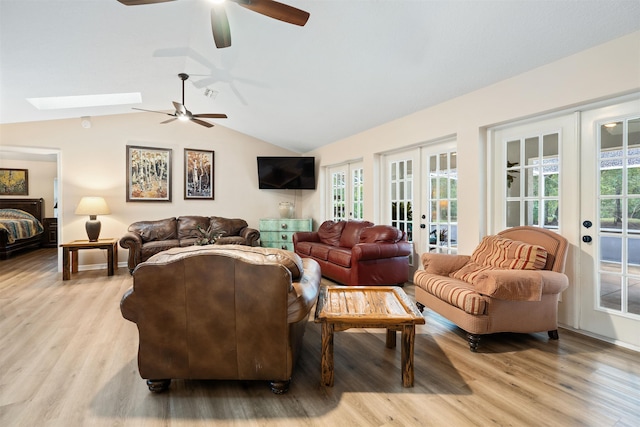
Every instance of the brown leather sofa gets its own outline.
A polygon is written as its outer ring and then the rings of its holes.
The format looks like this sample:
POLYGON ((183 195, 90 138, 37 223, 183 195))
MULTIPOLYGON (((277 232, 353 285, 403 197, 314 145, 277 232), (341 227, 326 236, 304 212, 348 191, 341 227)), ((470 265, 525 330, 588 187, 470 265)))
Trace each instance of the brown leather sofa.
POLYGON ((170 248, 192 246, 200 236, 197 227, 207 230, 210 225, 213 230, 220 232, 222 236, 218 239, 217 244, 238 244, 250 246, 259 246, 260 231, 249 227, 246 221, 242 219, 230 219, 221 217, 189 216, 181 216, 176 218, 170 218, 152 221, 142 221, 133 223, 128 228, 128 232, 118 241, 121 247, 129 250, 128 261, 128 267, 131 273, 138 264, 147 260, 153 255, 170 248))
POLYGON ((426 307, 436 312, 467 332, 468 343, 471 351, 476 352, 482 335, 501 332, 530 333, 547 331, 550 339, 558 339, 557 315, 559 296, 569 285, 568 277, 563 273, 567 254, 568 243, 566 239, 553 231, 538 227, 523 226, 506 229, 494 236, 486 236, 470 256, 427 252, 421 255, 422 268, 414 273, 415 297, 420 310, 426 307))
POLYGON ((348 285, 402 285, 408 280, 409 270, 408 260, 412 247, 403 231, 388 225, 376 225, 367 221, 325 221, 316 232, 298 232, 293 235, 294 251, 303 258, 312 258, 320 264, 322 275, 341 284, 348 285))
POLYGON ((292 252, 279 249, 233 245, 210 245, 169 249, 138 265, 133 274, 133 286, 123 295, 120 306, 123 317, 137 324, 139 332, 138 370, 151 391, 158 392, 168 388, 172 379, 231 380, 269 380, 274 393, 281 394, 287 391, 301 347, 310 311, 317 299, 321 277, 319 266, 315 261, 308 259, 303 260, 292 252))

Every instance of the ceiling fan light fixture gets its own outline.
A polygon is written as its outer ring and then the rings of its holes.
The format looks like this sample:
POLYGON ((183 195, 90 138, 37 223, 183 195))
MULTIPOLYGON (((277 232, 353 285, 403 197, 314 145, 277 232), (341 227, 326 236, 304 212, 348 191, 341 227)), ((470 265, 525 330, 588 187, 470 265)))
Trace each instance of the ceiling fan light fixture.
POLYGON ((185 115, 178 115, 177 117, 179 120, 184 122, 189 121, 189 117, 185 115))

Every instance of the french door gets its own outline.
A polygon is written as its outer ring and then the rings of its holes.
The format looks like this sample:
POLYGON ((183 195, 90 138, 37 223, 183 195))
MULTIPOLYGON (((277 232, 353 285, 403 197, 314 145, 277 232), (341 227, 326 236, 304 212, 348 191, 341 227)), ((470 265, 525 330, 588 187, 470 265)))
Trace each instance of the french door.
POLYGON ((354 219, 359 220, 363 219, 364 198, 363 166, 362 162, 356 162, 335 166, 329 167, 327 176, 329 180, 328 187, 330 191, 329 197, 330 202, 328 206, 329 211, 326 213, 326 217, 334 221, 354 219))
POLYGON ((419 256, 425 252, 456 253, 457 249, 457 162, 456 141, 449 140, 384 156, 383 188, 385 188, 385 200, 383 211, 385 222, 405 232, 409 241, 413 243, 414 252, 410 258, 410 278, 419 266, 419 256))
POLYGON ((569 277, 570 287, 563 293, 559 308, 559 322, 624 345, 640 348, 640 215, 640 99, 546 119, 542 119, 491 130, 488 170, 493 171, 488 196, 490 210, 488 229, 491 234, 511 226, 530 225, 552 229, 567 238, 570 243, 565 272, 569 277))
POLYGON ((582 114, 582 141, 581 164, 592 173, 583 173, 582 184, 581 224, 582 238, 580 246, 581 262, 586 284, 580 298, 580 328, 611 339, 615 342, 626 343, 640 349, 640 98, 624 103, 588 111, 582 114))
POLYGON ((490 176, 491 185, 488 190, 489 222, 487 226, 488 234, 494 234, 507 228, 524 225, 542 227, 555 231, 568 239, 570 247, 564 272, 569 276, 570 287, 562 294, 558 312, 559 322, 568 325, 577 325, 576 299, 583 281, 578 281, 579 258, 575 249, 579 246, 579 187, 580 174, 578 158, 579 149, 577 128, 578 114, 567 114, 561 116, 498 128, 491 130, 488 169, 493 172, 490 176))

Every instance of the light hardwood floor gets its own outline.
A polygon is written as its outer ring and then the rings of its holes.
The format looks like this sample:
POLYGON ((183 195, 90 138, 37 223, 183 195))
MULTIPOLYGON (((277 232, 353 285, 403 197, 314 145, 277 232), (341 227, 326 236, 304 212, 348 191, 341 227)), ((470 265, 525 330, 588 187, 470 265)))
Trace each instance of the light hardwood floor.
MULTIPOLYGON (((546 333, 527 335, 501 334, 484 338, 478 353, 470 353, 463 332, 434 313, 425 310, 426 325, 417 325, 415 348, 415 388, 401 387, 400 347, 387 349, 384 329, 351 330, 335 334, 335 387, 320 387, 320 325, 310 322, 305 336, 304 349, 287 395, 273 395, 265 382, 173 381, 169 393, 151 394, 136 370, 137 330, 134 324, 123 319, 118 308, 121 296, 132 283, 128 270, 121 267, 111 278, 102 270, 80 272, 64 283, 56 268, 56 249, 42 249, 0 261, 0 426, 294 426, 532 426, 640 426, 640 354, 561 329, 559 341, 548 342, 546 333)), ((405 289, 411 297, 414 290, 409 283, 405 289)))

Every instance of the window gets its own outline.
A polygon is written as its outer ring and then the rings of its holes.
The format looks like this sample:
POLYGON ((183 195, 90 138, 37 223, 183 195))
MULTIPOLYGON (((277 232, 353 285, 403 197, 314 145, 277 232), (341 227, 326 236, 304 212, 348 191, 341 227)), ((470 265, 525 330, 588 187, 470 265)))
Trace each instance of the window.
POLYGON ((560 184, 559 133, 551 133, 518 139, 511 139, 506 142, 506 163, 505 167, 506 201, 506 226, 511 227, 523 225, 537 226, 555 229, 559 227, 560 184))
POLYGON ((428 247, 430 252, 456 253, 457 243, 457 159, 455 150, 441 153, 429 155, 427 160, 428 174, 428 205, 430 214, 427 223, 427 227, 429 231, 429 240, 428 247))
POLYGON ((413 241, 413 214, 412 210, 413 190, 413 161, 409 159, 394 161, 390 163, 390 185, 391 215, 391 225, 405 232, 406 232, 408 241, 413 241))

